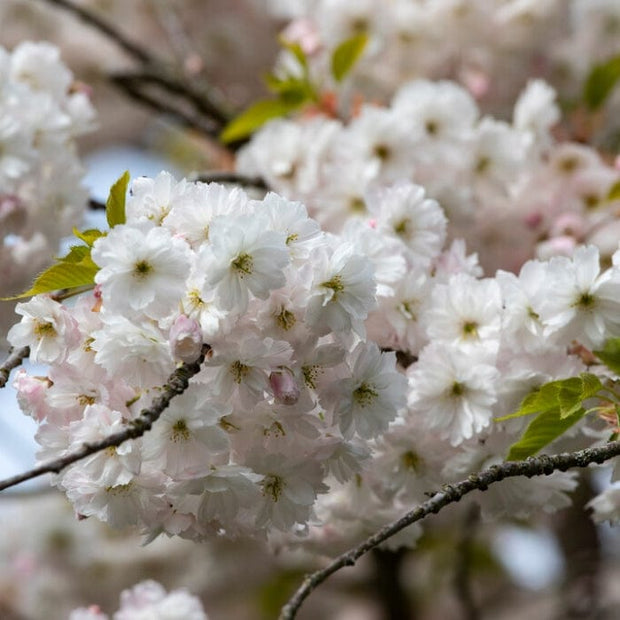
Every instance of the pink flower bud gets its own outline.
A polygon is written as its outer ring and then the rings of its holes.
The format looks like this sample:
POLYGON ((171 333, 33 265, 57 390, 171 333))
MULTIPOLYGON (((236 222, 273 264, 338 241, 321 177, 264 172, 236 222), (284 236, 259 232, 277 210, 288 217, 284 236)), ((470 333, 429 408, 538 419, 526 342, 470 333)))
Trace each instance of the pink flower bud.
POLYGON ((283 367, 271 373, 269 378, 269 382, 274 394, 276 401, 282 404, 289 405, 293 405, 297 403, 300 395, 300 390, 291 371, 286 368, 283 367))
POLYGON ((169 333, 169 340, 172 354, 175 359, 187 363, 195 361, 200 354, 202 346, 202 335, 200 327, 197 321, 184 315, 180 315, 175 321, 169 333))

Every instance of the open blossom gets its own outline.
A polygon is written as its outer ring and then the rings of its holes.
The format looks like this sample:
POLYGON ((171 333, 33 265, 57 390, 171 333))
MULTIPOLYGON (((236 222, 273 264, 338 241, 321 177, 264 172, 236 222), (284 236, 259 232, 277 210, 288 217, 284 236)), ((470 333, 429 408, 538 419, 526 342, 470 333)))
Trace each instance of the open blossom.
POLYGON ((30 346, 30 356, 33 362, 52 364, 64 361, 71 346, 75 345, 80 340, 76 322, 66 308, 48 296, 36 296, 26 303, 19 303, 15 311, 23 316, 22 321, 11 328, 7 336, 10 343, 16 347, 30 346))
POLYGON ((331 388, 338 403, 336 409, 337 419, 344 437, 351 438, 355 429, 361 438, 369 439, 384 431, 397 414, 405 405, 405 394, 406 378, 394 369, 395 353, 381 353, 376 345, 359 344, 351 355, 352 377, 335 383, 331 388))
POLYGON ((601 273, 598 248, 592 246, 578 247, 572 258, 554 257, 549 262, 547 270, 547 290, 544 299, 541 303, 539 313, 545 324, 545 334, 563 338, 567 344, 574 338, 587 347, 600 347, 608 337, 620 335, 620 270, 614 268, 601 273))
POLYGON ((170 345, 156 325, 149 321, 137 324, 119 315, 114 314, 108 317, 102 328, 94 332, 90 346, 95 352, 95 362, 107 370, 110 374, 123 376, 128 383, 143 387, 149 387, 162 384, 175 367, 170 350, 170 345))
POLYGON ((204 261, 203 265, 207 275, 207 284, 214 287, 223 308, 244 312, 247 306, 251 294, 261 299, 266 299, 272 289, 281 288, 287 280, 282 269, 289 263, 285 234, 270 229, 265 217, 256 212, 250 217, 221 217, 214 220, 210 229, 210 245, 206 247, 203 257, 204 261))
POLYGON ((166 229, 158 227, 120 225, 115 227, 105 236, 95 242, 92 252, 92 258, 101 269, 97 273, 95 280, 100 286, 108 307, 119 312, 134 312, 141 311, 153 318, 162 318, 171 312, 178 303, 185 290, 185 282, 189 274, 190 266, 189 250, 186 243, 179 239, 172 238, 166 229))
POLYGON ((365 319, 369 311, 375 304, 375 287, 372 266, 368 258, 356 252, 353 245, 342 243, 329 255, 322 249, 313 254, 312 258, 319 266, 314 280, 306 313, 306 319, 311 327, 320 335, 333 331, 340 332, 352 329, 359 333, 363 328, 360 322, 365 319))
MULTIPOLYGON (((113 620, 208 620, 199 599, 184 589, 174 590, 168 593, 160 584, 152 580, 146 580, 121 593, 119 610, 113 614, 113 620)), ((94 605, 87 608, 80 608, 73 611, 68 620, 110 620, 109 615, 102 613, 98 606, 94 605)))
POLYGON ((188 470, 198 471, 202 469, 206 470, 219 454, 227 457, 229 442, 226 432, 218 425, 220 418, 229 413, 231 409, 222 403, 211 399, 201 399, 194 384, 194 390, 186 392, 173 400, 171 404, 161 415, 151 430, 144 438, 144 458, 158 469, 174 477, 188 470))
POLYGON ((430 299, 423 312, 423 319, 429 339, 433 341, 451 343, 465 351, 477 347, 483 347, 492 352, 497 350, 499 343, 502 303, 499 286, 494 279, 477 279, 467 274, 455 274, 444 284, 439 284, 433 289, 430 299))
POLYGON ((437 428, 443 437, 448 439, 454 447, 491 424, 493 406, 497 400, 495 383, 499 376, 498 369, 488 363, 488 354, 483 350, 479 350, 477 355, 464 356, 462 352, 452 349, 445 343, 430 343, 421 353, 417 363, 411 367, 409 374, 410 386, 409 403, 410 413, 430 428, 437 428))

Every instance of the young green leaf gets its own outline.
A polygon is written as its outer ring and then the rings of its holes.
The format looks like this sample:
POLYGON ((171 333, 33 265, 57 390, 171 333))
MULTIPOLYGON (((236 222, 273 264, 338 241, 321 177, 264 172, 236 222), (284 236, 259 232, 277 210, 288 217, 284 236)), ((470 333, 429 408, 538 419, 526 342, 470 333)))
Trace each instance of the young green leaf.
POLYGON ((363 53, 368 41, 368 35, 365 33, 360 33, 340 43, 333 52, 331 60, 331 71, 334 78, 337 82, 341 82, 350 72, 363 53))
POLYGON ((518 410, 511 414, 495 419, 496 423, 514 418, 540 413, 555 408, 559 408, 558 395, 558 389, 557 382, 553 381, 540 386, 524 398, 518 410))
POLYGON ((581 373, 579 377, 573 377, 552 381, 542 385, 524 398, 519 408, 516 412, 494 420, 499 422, 518 417, 543 413, 554 409, 558 409, 562 418, 570 416, 581 407, 583 401, 596 395, 603 387, 599 377, 590 373, 581 373))
POLYGON ((560 436, 583 417, 586 413, 583 408, 579 408, 568 416, 562 417, 559 406, 545 411, 531 421, 520 440, 511 446, 506 460, 511 461, 522 460, 535 454, 544 447, 560 436))
POLYGON ((235 118, 225 127, 220 135, 220 139, 225 143, 233 142, 247 137, 266 122, 272 119, 284 116, 293 110, 298 107, 298 103, 292 103, 278 99, 276 100, 262 100, 255 103, 235 118))
POLYGON ((603 363, 608 368, 617 375, 620 375, 620 338, 611 338, 606 341, 602 350, 593 351, 594 353, 603 363))
POLYGON ((288 50, 297 60, 306 73, 308 69, 308 62, 307 57, 300 44, 296 42, 292 42, 281 36, 277 39, 281 46, 288 50))
POLYGON ((125 171, 121 177, 113 184, 110 190, 109 196, 106 202, 106 217, 108 224, 111 228, 118 224, 124 224, 126 220, 125 207, 127 187, 130 179, 129 171, 125 171))
POLYGON ((596 110, 602 106, 620 79, 620 55, 610 58, 602 63, 594 66, 590 72, 584 86, 583 97, 586 104, 591 110, 596 110))
POLYGON ((92 247, 94 243, 97 239, 106 235, 106 233, 97 229, 89 229, 84 231, 80 231, 74 227, 73 230, 74 236, 84 242, 87 246, 92 247))
POLYGON ((53 265, 37 276, 32 287, 28 290, 16 296, 5 298, 7 300, 14 300, 32 296, 37 294, 46 293, 63 289, 71 289, 79 287, 90 286, 94 284, 94 278, 99 269, 94 263, 90 257, 90 252, 80 262, 65 261, 53 265))

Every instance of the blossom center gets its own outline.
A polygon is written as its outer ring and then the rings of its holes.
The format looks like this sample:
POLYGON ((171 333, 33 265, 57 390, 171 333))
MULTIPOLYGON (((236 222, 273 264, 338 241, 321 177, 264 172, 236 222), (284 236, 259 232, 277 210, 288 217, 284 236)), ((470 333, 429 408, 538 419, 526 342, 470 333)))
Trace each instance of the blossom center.
POLYGON ((353 196, 349 201, 349 208, 351 212, 356 213, 366 213, 366 206, 364 200, 358 196, 353 196))
POLYGON ((282 493, 285 484, 282 478, 274 474, 268 474, 262 482, 263 494, 269 496, 274 502, 278 501, 282 493))
POLYGON ((237 360, 230 366, 230 371, 233 376, 234 380, 239 385, 245 377, 250 372, 250 367, 237 360))
POLYGON ((596 297, 589 292, 583 292, 578 298, 574 305, 586 309, 592 308, 595 305, 596 297))
POLYGON ((53 323, 44 321, 35 321, 34 330, 34 334, 39 340, 48 337, 53 337, 57 335, 57 333, 53 323))
POLYGON ((134 264, 133 276, 139 279, 144 279, 152 270, 152 266, 145 260, 140 260, 134 264))
POLYGON ((452 386, 450 392, 451 396, 458 397, 462 396, 465 392, 466 387, 465 384, 461 383, 462 382, 455 381, 452 386))
POLYGON ((354 390, 353 395, 353 399, 359 406, 363 408, 372 404, 377 397, 378 393, 375 388, 371 385, 365 382, 363 382, 359 387, 354 390))
POLYGON ((418 469, 421 460, 419 456, 414 452, 410 450, 401 455, 401 460, 402 464, 405 469, 415 471, 418 469))
POLYGON ((253 261, 252 256, 246 253, 244 253, 237 256, 231 263, 233 268, 238 272, 239 272, 241 277, 252 274, 253 268, 253 261))
POLYGON ((302 367, 302 372, 306 385, 312 389, 316 389, 316 382, 320 369, 320 365, 310 365, 302 367))
POLYGON ((284 308, 282 308, 280 312, 276 316, 276 321, 280 328, 286 331, 290 329, 294 326, 296 322, 296 318, 294 313, 284 308))
POLYGON ((187 441, 190 437, 190 433, 185 420, 181 419, 176 421, 172 428, 172 435, 171 437, 173 442, 183 441, 187 441))
POLYGON ((334 275, 329 281, 323 282, 320 286, 327 288, 333 291, 335 297, 339 293, 343 292, 345 287, 343 283, 341 275, 334 275))
POLYGON ((474 338, 478 336, 478 324, 474 321, 468 321, 463 324, 462 329, 463 336, 470 337, 474 338))

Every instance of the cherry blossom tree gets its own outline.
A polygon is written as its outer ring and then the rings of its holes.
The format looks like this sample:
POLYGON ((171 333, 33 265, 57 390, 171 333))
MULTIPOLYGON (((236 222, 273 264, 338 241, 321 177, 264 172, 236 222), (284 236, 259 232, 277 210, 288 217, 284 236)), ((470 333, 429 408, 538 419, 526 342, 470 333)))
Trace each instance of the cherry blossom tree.
MULTIPOLYGON (((163 535, 197 542, 221 538, 265 540, 275 549, 301 549, 333 559, 306 578, 279 613, 282 619, 295 617, 306 597, 326 579, 370 551, 413 549, 437 513, 462 500, 468 506, 449 514, 493 523, 566 509, 579 482, 578 469, 614 462, 613 483, 587 503, 595 522, 620 520, 617 457, 620 453, 620 251, 617 237, 620 172, 613 140, 620 49, 616 40, 594 45, 595 35, 620 19, 616 2, 467 2, 374 2, 262 3, 261 8, 286 19, 279 56, 266 82, 273 95, 234 115, 214 91, 170 66, 89 8, 67 0, 47 0, 108 36, 138 67, 114 78, 126 95, 175 118, 227 153, 228 170, 202 171, 182 180, 165 171, 150 179, 120 171, 104 206, 87 198, 74 137, 93 128, 96 106, 50 44, 23 43, 11 51, 0 48, 0 211, 4 304, 18 301, 7 339, 12 348, 0 369, 0 388, 13 382, 21 410, 37 423, 38 464, 30 471, 0 482, 0 491, 48 472, 80 519, 95 518, 114 528, 134 527, 149 542, 163 535), (78 230, 77 215, 88 207, 105 207, 106 229, 78 230), (74 239, 66 255, 52 260, 58 239, 73 230, 74 239), (43 376, 18 367, 26 358, 47 367, 43 376)), ((197 598, 147 581, 123 592, 117 619, 148 617, 205 618, 197 598)), ((96 605, 72 612, 73 620, 108 617, 96 605)), ((461 592, 464 615, 479 617, 466 585, 461 592)))

